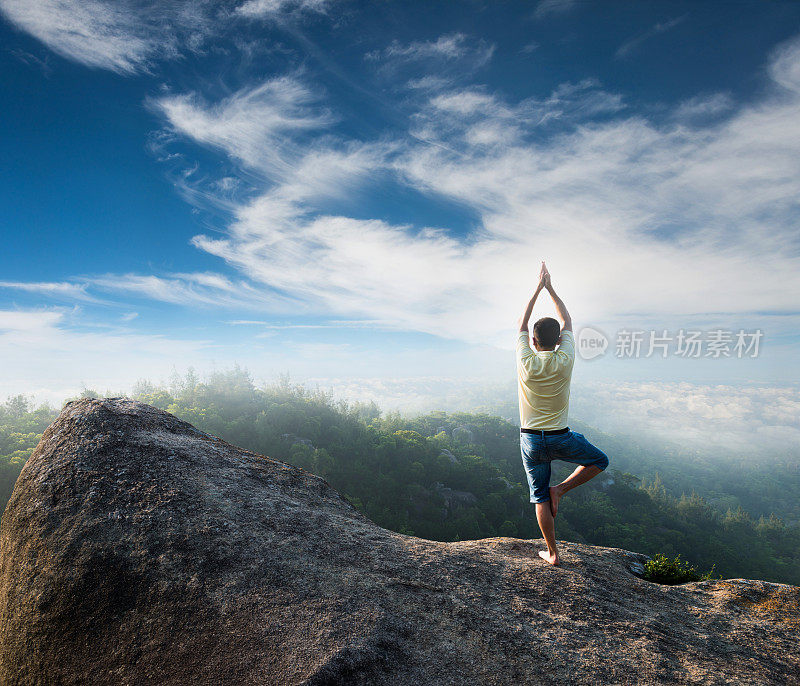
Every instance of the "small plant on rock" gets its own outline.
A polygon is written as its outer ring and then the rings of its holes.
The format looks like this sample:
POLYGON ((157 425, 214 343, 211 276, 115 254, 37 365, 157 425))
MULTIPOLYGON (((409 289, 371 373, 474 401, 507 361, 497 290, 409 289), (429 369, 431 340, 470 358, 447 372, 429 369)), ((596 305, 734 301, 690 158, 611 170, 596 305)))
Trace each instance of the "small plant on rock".
POLYGON ((687 562, 680 560, 680 553, 672 560, 662 554, 656 554, 653 558, 647 561, 644 566, 644 572, 642 576, 645 580, 666 585, 675 585, 693 581, 708 580, 713 579, 714 568, 703 574, 698 573, 696 569, 687 562))

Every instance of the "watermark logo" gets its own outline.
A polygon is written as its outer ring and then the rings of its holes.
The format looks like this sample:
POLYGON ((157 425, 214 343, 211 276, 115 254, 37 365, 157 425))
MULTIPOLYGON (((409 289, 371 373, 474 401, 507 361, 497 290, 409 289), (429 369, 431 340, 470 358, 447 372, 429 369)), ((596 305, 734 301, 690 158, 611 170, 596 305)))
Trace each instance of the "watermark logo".
POLYGON ((617 358, 661 357, 706 358, 716 359, 733 357, 741 359, 747 357, 753 358, 758 357, 763 333, 760 329, 748 331, 742 329, 736 331, 720 329, 705 331, 680 329, 674 335, 666 331, 621 330, 617 332, 615 354, 617 358))
POLYGON ((609 344, 608 338, 600 331, 591 327, 585 327, 580 330, 577 341, 578 353, 583 360, 591 360, 604 354, 609 344))
MULTIPOLYGON (((681 329, 676 332, 661 330, 622 329, 616 332, 613 349, 614 356, 619 359, 658 358, 676 357, 687 358, 708 358, 712 359, 729 358, 755 358, 759 356, 763 331, 759 329, 751 330, 732 330, 718 329, 705 331, 681 329)), ((579 331, 577 339, 577 352, 582 359, 591 360, 604 355, 609 347, 609 339, 603 332, 591 327, 585 327, 579 331)))

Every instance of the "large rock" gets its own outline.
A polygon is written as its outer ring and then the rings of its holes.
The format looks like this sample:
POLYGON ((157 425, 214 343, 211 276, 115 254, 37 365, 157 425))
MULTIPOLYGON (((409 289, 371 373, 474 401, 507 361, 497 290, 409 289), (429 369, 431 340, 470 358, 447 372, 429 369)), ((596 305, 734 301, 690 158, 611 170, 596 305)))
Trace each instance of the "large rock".
POLYGON ((22 472, 2 520, 0 548, 0 684, 404 684, 798 683, 798 587, 736 579, 663 587, 639 579, 628 570, 636 554, 565 542, 563 567, 551 568, 536 556, 542 543, 501 538, 446 544, 391 533, 365 519, 319 477, 228 444, 154 408, 132 401, 114 399, 71 402, 48 430, 22 472))

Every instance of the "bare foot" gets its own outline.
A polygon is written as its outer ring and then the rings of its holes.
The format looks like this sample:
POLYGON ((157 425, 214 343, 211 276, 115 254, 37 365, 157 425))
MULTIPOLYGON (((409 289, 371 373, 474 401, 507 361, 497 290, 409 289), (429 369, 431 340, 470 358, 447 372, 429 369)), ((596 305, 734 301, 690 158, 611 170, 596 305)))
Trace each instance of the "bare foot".
POLYGON ((543 559, 550 564, 555 566, 560 564, 560 560, 557 553, 552 554, 547 550, 541 550, 543 551, 538 551, 538 555, 543 559))
POLYGON ((550 503, 550 507, 552 515, 555 519, 558 509, 559 502, 561 495, 561 493, 557 486, 549 488, 550 503))

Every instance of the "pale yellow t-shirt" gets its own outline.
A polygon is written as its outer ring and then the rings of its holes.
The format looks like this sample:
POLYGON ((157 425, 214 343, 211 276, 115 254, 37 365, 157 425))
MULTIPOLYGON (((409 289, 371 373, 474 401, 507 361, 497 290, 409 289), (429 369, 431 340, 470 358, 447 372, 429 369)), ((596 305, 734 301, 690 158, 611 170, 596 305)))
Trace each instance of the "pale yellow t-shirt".
POLYGON ((571 375, 575 358, 575 346, 573 332, 564 330, 559 348, 552 351, 537 351, 530 347, 529 332, 519 332, 516 348, 520 418, 521 428, 542 429, 559 429, 567 427, 571 375))

